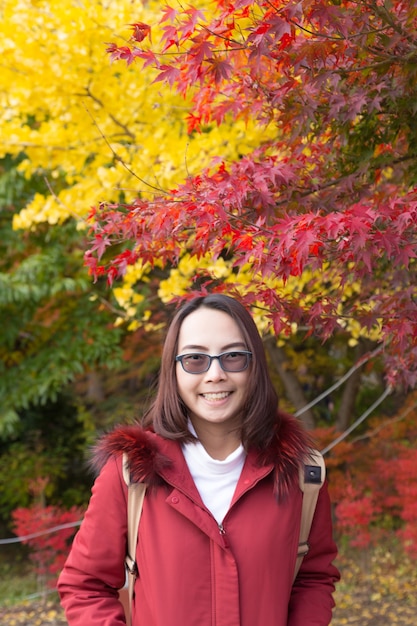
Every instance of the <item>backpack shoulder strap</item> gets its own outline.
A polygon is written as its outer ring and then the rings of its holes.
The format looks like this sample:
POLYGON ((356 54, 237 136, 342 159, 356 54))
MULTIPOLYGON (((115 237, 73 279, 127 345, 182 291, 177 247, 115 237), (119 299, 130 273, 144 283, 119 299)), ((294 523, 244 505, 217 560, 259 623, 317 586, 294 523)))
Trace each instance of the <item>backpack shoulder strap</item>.
POLYGON ((313 450, 309 457, 306 459, 306 463, 300 468, 299 477, 300 488, 303 493, 303 497, 301 521, 299 541, 297 557, 294 575, 295 580, 303 559, 309 550, 308 540, 313 519, 319 492, 325 480, 326 472, 323 456, 317 450, 313 450))
POLYGON ((128 576, 128 595, 129 615, 126 614, 127 624, 130 624, 130 611, 132 602, 134 585, 138 572, 135 557, 137 544, 139 525, 146 489, 146 483, 135 483, 130 481, 130 475, 128 463, 127 454, 123 453, 123 475, 128 488, 127 519, 127 552, 125 560, 128 576))

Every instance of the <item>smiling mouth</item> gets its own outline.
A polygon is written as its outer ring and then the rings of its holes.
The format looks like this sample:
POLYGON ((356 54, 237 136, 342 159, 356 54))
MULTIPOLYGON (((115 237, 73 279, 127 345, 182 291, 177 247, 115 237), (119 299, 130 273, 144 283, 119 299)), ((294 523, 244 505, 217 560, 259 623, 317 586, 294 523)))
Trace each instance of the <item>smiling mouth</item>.
POLYGON ((232 393, 230 392, 219 392, 215 393, 205 393, 201 394, 205 399, 210 401, 219 400, 223 399, 227 397, 232 393))

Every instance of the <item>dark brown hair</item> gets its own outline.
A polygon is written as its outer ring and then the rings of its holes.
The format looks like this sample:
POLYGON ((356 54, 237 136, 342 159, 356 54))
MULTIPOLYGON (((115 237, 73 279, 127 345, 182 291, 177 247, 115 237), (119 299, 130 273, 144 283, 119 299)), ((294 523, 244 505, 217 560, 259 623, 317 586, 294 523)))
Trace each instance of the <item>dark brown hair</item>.
POLYGON ((261 450, 267 447, 275 433, 279 422, 278 409, 278 398, 269 375, 262 339, 249 312, 238 300, 222 294, 211 294, 207 296, 196 297, 185 304, 175 315, 168 330, 163 348, 159 380, 156 397, 145 417, 145 424, 152 427, 157 433, 166 438, 185 441, 193 438, 187 427, 187 409, 179 396, 177 386, 175 357, 177 353, 179 332, 184 319, 193 312, 202 307, 221 311, 229 315, 237 324, 252 355, 249 380, 245 405, 243 410, 241 439, 246 450, 253 446, 261 450))

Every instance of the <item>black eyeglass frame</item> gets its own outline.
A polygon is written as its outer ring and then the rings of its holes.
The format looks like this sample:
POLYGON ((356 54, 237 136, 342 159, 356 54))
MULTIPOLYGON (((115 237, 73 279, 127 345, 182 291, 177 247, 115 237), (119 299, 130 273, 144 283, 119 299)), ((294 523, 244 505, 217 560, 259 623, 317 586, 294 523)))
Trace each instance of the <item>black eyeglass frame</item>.
POLYGON ((248 368, 252 354, 252 352, 245 350, 230 350, 216 355, 211 355, 204 353, 198 353, 198 352, 179 355, 175 356, 175 362, 180 362, 183 369, 186 373, 198 375, 207 372, 210 368, 213 360, 218 358, 221 369, 224 371, 230 373, 238 373, 244 371, 248 368), (196 372, 192 372, 186 369, 182 360, 187 357, 191 357, 193 356, 201 356, 208 357, 209 361, 207 366, 204 370, 196 372), (232 370, 225 368, 222 362, 222 357, 231 354, 246 355, 246 362, 244 367, 240 369, 236 370, 232 370))

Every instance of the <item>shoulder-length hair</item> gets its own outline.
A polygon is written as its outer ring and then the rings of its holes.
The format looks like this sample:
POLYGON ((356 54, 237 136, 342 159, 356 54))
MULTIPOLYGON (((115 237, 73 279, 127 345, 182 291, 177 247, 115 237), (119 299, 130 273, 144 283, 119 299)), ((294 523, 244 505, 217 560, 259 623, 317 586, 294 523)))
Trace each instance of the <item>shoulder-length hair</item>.
POLYGON ((145 425, 153 427, 155 432, 166 438, 185 441, 194 439, 188 429, 187 408, 182 401, 178 392, 175 357, 178 353, 178 339, 182 323, 187 316, 202 307, 224 312, 230 316, 237 324, 245 341, 247 348, 252 354, 249 379, 245 403, 242 414, 241 441, 247 451, 251 446, 261 450, 267 447, 276 432, 279 421, 278 406, 278 397, 269 375, 263 343, 255 323, 247 309, 237 299, 221 294, 211 294, 207 296, 197 297, 189 301, 179 309, 173 318, 167 333, 162 353, 160 373, 156 396, 144 419, 145 425))

